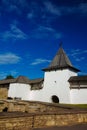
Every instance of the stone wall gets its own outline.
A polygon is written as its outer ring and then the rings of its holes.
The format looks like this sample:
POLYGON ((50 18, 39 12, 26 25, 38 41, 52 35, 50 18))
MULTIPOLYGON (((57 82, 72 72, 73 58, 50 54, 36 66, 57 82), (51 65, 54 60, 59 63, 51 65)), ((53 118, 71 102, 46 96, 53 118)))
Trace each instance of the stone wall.
POLYGON ((28 116, 23 117, 21 116, 17 117, 19 116, 15 117, 17 116, 11 117, 7 116, 9 117, 3 117, 1 118, 0 116, 0 130, 31 130, 32 126, 32 122, 33 118, 32 120, 33 117, 32 116, 26 117, 28 116))
POLYGON ((70 108, 64 107, 58 104, 45 103, 41 102, 27 101, 23 101, 19 100, 21 101, 13 100, 0 100, 0 112, 4 111, 3 110, 3 109, 8 108, 7 112, 8 110, 8 112, 17 111, 25 112, 30 113, 45 112, 49 111, 50 112, 59 112, 72 110, 72 108, 70 108))
POLYGON ((0 99, 7 99, 8 95, 8 90, 9 89, 5 88, 0 87, 0 99))
POLYGON ((68 107, 63 106, 59 104, 53 104, 40 102, 28 101, 6 100, 0 100, 0 130, 31 130, 33 128, 41 128, 46 127, 57 126, 72 125, 80 123, 87 123, 87 110, 79 109, 68 107))
POLYGON ((74 125, 80 123, 87 123, 87 114, 62 114, 64 115, 56 114, 50 114, 48 115, 38 115, 33 118, 35 118, 34 121, 34 128, 39 128, 37 127, 41 128, 44 127, 57 126, 61 126, 74 125))
POLYGON ((62 114, 52 113, 48 114, 50 113, 46 114, 48 113, 43 114, 39 113, 41 114, 33 114, 33 115, 25 113, 26 114, 22 113, 17 113, 13 112, 15 113, 4 113, 1 115, 0 116, 0 130, 30 130, 34 128, 42 128, 54 126, 63 126, 72 125, 84 123, 87 123, 87 113, 82 113, 62 114))

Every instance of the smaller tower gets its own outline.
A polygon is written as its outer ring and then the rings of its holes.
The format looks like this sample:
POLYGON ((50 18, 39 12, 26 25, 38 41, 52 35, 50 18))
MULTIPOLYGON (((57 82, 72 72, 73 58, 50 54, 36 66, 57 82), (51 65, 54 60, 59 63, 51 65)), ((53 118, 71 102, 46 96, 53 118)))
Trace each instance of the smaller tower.
POLYGON ((46 94, 45 98, 47 98, 47 102, 53 102, 51 101, 55 102, 53 101, 57 102, 57 101, 61 103, 70 103, 70 90, 68 80, 71 76, 77 76, 77 72, 79 72, 79 70, 73 66, 70 60, 66 54, 63 48, 62 49, 62 45, 60 43, 60 47, 57 53, 48 67, 43 69, 44 72, 45 70, 44 84, 44 88, 46 92, 46 94))

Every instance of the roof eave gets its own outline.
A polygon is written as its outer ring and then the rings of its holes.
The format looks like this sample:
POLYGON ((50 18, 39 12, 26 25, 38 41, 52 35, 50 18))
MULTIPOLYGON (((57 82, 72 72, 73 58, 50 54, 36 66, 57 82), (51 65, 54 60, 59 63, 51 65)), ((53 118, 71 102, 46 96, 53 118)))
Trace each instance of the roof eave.
POLYGON ((80 70, 71 66, 62 66, 60 67, 50 67, 42 69, 42 71, 48 71, 59 70, 66 69, 67 68, 71 70, 76 72, 80 72, 80 70))

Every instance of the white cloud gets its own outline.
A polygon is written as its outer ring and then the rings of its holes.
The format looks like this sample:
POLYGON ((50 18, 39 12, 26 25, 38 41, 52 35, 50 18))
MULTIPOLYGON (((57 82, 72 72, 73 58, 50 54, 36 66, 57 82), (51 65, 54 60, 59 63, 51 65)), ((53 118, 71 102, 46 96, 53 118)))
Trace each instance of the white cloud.
POLYGON ((45 7, 47 11, 53 14, 60 16, 61 15, 61 11, 56 8, 58 7, 54 5, 49 1, 45 2, 44 3, 45 7))
POLYGON ((85 57, 81 57, 79 58, 75 58, 75 60, 79 62, 85 59, 85 57))
POLYGON ((55 32, 55 30, 53 28, 44 26, 39 26, 38 30, 42 31, 46 31, 55 32))
POLYGON ((63 15, 72 14, 78 13, 83 14, 87 14, 87 3, 81 3, 76 6, 58 6, 53 3, 49 2, 51 1, 46 1, 45 3, 44 1, 45 8, 47 11, 48 12, 55 15, 59 16, 63 15))
POLYGON ((87 53, 87 50, 83 50, 77 49, 76 50, 72 50, 71 55, 74 56, 78 55, 85 54, 87 53))
POLYGON ((86 59, 87 55, 87 50, 75 49, 76 50, 71 50, 70 54, 69 54, 74 60, 74 61, 78 62, 82 62, 84 59, 86 62, 87 57, 86 59))
POLYGON ((0 72, 0 79, 5 79, 7 74, 6 72, 0 72))
POLYGON ((1 0, 2 2, 1 8, 5 8, 3 9, 8 12, 13 12, 14 10, 15 13, 20 15, 21 14, 22 14, 24 9, 27 8, 28 10, 29 6, 29 5, 27 0, 1 0))
POLYGON ((39 27, 35 29, 31 32, 30 37, 38 39, 45 38, 50 38, 50 37, 58 39, 62 37, 62 33, 61 32, 57 32, 56 30, 51 27, 43 26, 39 26, 39 27))
POLYGON ((82 13, 87 14, 87 3, 82 3, 78 6, 78 10, 82 13))
POLYGON ((48 62, 50 62, 50 60, 44 59, 38 58, 40 59, 36 59, 30 64, 32 65, 36 65, 48 62))
POLYGON ((9 73, 9 75, 16 76, 17 76, 18 72, 19 71, 13 70, 12 69, 9 73))
POLYGON ((1 8, 4 8, 4 11, 9 12, 13 12, 13 11, 17 14, 21 14, 21 10, 18 5, 18 2, 19 0, 18 1, 14 0, 2 0, 2 4, 1 8))
POLYGON ((7 53, 5 54, 0 54, 0 64, 15 64, 19 62, 20 62, 21 59, 22 58, 12 53, 7 53))
POLYGON ((17 76, 18 72, 15 70, 12 70, 8 71, 0 72, 0 79, 5 79, 7 75, 12 75, 13 77, 17 76))
POLYGON ((1 38, 4 40, 12 39, 15 40, 19 39, 24 40, 22 39, 27 39, 27 34, 26 34, 14 24, 11 24, 10 29, 11 30, 5 31, 5 32, 1 34, 1 38))

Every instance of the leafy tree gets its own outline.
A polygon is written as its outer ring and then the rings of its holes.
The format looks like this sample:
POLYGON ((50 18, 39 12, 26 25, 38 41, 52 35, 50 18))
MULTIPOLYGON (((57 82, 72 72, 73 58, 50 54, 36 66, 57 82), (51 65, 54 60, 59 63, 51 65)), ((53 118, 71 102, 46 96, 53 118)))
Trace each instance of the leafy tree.
POLYGON ((5 79, 13 79, 15 78, 11 75, 7 75, 5 79))

